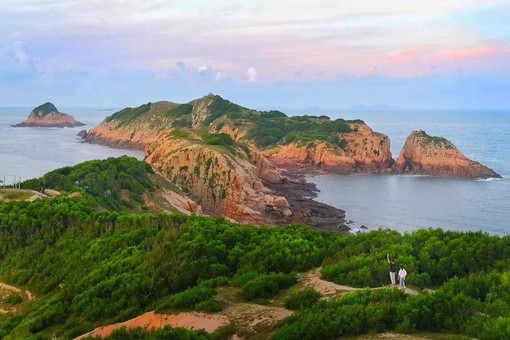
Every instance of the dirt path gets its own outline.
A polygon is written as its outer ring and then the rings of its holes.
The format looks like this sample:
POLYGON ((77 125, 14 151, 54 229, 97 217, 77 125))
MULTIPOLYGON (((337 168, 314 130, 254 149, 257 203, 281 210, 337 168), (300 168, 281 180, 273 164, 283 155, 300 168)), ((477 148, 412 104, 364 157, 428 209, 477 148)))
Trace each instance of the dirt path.
MULTIPOLYGON (((329 300, 341 296, 345 295, 352 292, 361 289, 353 287, 340 285, 335 283, 321 279, 321 271, 322 267, 313 269, 309 272, 301 274, 300 279, 301 284, 306 288, 313 288, 319 292, 324 296, 324 299, 329 300)), ((413 289, 406 287, 404 291, 408 294, 415 296, 419 294, 419 292, 413 289)), ((372 289, 390 288, 392 286, 387 286, 383 287, 378 287, 372 289)), ((393 288, 397 289, 398 285, 393 288)))

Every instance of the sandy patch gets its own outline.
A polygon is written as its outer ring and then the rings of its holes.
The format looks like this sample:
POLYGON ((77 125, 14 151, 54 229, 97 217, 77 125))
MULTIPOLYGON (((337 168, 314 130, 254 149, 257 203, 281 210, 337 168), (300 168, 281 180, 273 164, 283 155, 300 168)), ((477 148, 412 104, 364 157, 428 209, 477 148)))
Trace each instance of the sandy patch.
POLYGON ((360 288, 356 288, 347 286, 339 285, 335 283, 321 279, 321 272, 322 266, 309 272, 302 274, 298 277, 304 288, 312 288, 319 292, 323 295, 325 299, 330 299, 338 295, 343 295, 354 291, 360 288))
POLYGON ((274 325, 279 321, 293 314, 293 312, 281 307, 274 307, 248 303, 237 303, 227 308, 222 314, 225 314, 231 322, 237 326, 242 333, 247 334, 255 334, 261 331, 266 330, 274 325))
POLYGON ((98 336, 105 337, 111 334, 113 330, 118 329, 124 326, 128 329, 132 329, 140 327, 147 329, 157 329, 169 325, 173 327, 181 327, 191 329, 204 329, 208 332, 212 333, 221 327, 226 326, 229 322, 225 316, 218 314, 214 315, 210 314, 191 312, 193 313, 165 314, 157 314, 153 311, 152 311, 127 321, 111 325, 99 327, 88 333, 76 338, 79 339, 89 336, 98 336))
POLYGON ((26 295, 26 296, 29 300, 33 300, 36 298, 35 297, 32 293, 28 291, 24 291, 21 289, 17 287, 13 286, 0 282, 0 297, 3 297, 8 295, 9 294, 14 293, 18 293, 21 295, 26 295))

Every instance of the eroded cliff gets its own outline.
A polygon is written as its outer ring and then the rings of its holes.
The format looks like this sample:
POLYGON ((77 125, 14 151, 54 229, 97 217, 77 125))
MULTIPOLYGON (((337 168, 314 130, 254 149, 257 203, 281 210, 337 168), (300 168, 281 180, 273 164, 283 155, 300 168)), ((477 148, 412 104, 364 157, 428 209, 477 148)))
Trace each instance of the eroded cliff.
POLYGON ((197 132, 189 129, 180 129, 159 136, 146 145, 146 161, 165 177, 181 188, 186 194, 197 202, 205 213, 215 216, 223 216, 243 224, 259 224, 268 223, 269 219, 266 213, 266 207, 273 206, 280 208, 282 214, 290 214, 288 203, 285 198, 272 195, 268 189, 264 187, 261 177, 274 181, 280 181, 281 177, 276 167, 268 162, 254 159, 241 148, 238 148, 230 137, 220 141, 210 138, 210 134, 197 132))

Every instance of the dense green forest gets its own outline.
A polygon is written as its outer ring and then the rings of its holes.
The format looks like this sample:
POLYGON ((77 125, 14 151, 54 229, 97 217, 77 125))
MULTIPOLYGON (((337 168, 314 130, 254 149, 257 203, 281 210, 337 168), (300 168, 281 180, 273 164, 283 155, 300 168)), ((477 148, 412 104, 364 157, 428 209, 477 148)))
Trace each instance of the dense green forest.
MULTIPOLYGON (((150 170, 134 159, 121 158, 82 164, 76 167, 61 169, 38 180, 24 183, 35 187, 42 186, 81 195, 65 195, 33 202, 0 202, 0 281, 30 290, 36 297, 35 301, 13 296, 1 303, 22 305, 15 313, 0 314, 0 337, 9 339, 61 337, 67 339, 83 334, 101 325, 123 321, 151 310, 162 312, 196 310, 214 313, 224 309, 224 304, 216 298, 219 287, 238 287, 242 302, 265 303, 277 294, 285 296, 285 306, 295 312, 266 333, 277 339, 305 339, 332 338, 390 331, 406 333, 425 332, 451 333, 484 339, 502 339, 510 337, 510 238, 491 236, 481 232, 458 233, 435 229, 421 230, 404 235, 388 230, 377 230, 355 236, 312 231, 305 226, 265 227, 241 226, 221 219, 173 214, 129 214, 120 210, 121 199, 114 203, 106 203, 104 189, 137 191, 138 184, 150 191, 152 183, 144 181, 150 170), (321 266, 324 279, 365 289, 325 302, 314 289, 298 291, 293 289, 298 279, 298 274, 321 266), (387 258, 388 253, 409 272, 407 283, 420 291, 417 296, 393 288, 374 288, 389 285, 387 258), (102 190, 85 190, 84 178, 90 176, 81 167, 92 169, 103 186, 102 190), (115 177, 116 170, 124 173, 115 177)), ((167 328, 156 332, 117 330, 111 338, 162 339, 170 335, 184 339, 222 338, 218 335, 167 328)))

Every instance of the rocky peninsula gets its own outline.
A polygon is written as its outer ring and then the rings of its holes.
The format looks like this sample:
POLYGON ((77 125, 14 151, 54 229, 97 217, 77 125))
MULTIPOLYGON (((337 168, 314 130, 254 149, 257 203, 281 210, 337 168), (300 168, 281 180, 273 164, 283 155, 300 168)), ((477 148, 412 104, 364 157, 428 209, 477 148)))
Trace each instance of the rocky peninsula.
POLYGON ((71 127, 84 126, 85 124, 78 121, 71 115, 65 113, 59 112, 55 105, 50 102, 48 102, 33 109, 30 113, 28 117, 24 122, 12 126, 15 127, 57 127, 61 128, 66 127, 71 127))
POLYGON ((317 172, 347 174, 359 173, 372 174, 397 174, 406 173, 465 178, 499 177, 496 173, 478 163, 469 160, 449 142, 442 142, 441 138, 428 136, 423 132, 413 132, 396 162, 392 158, 389 137, 374 131, 361 120, 332 120, 326 116, 287 116, 279 111, 258 111, 242 107, 213 94, 184 104, 178 104, 166 101, 145 104, 135 108, 127 108, 108 117, 96 128, 80 134, 84 141, 118 147, 145 150, 145 160, 161 175, 176 185, 208 215, 219 216, 245 224, 271 224, 305 223, 321 230, 346 230, 343 211, 314 201, 316 188, 305 181, 304 175, 317 172))

